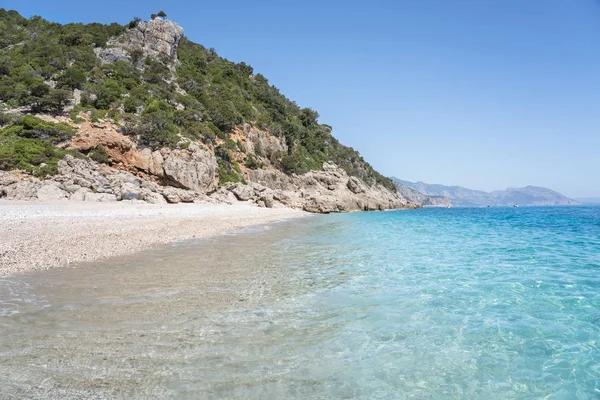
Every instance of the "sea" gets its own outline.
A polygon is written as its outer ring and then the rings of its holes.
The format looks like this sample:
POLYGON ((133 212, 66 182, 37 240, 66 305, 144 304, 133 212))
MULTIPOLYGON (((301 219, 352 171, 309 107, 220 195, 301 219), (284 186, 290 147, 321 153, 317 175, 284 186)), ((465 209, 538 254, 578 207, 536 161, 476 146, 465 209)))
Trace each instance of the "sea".
POLYGON ((0 399, 600 399, 600 207, 553 207, 432 208, 383 212, 364 212, 307 217, 202 240, 186 241, 125 257, 0 279, 0 399))

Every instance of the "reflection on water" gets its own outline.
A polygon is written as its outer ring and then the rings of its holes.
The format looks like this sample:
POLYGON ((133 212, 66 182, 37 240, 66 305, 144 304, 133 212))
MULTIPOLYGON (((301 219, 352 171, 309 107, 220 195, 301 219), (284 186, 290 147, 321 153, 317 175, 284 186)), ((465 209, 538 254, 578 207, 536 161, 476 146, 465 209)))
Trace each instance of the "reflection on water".
POLYGON ((335 215, 282 223, 260 232, 178 244, 97 264, 0 279, 0 398, 80 399, 213 398, 483 399, 498 398, 597 399, 600 393, 600 208, 453 209, 335 215))

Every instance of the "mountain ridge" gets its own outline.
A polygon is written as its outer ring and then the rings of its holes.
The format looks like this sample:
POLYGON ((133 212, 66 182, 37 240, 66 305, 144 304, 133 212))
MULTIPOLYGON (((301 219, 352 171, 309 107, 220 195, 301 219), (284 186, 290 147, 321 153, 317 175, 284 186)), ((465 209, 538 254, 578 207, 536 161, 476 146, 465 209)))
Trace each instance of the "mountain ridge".
POLYGON ((460 186, 454 185, 450 186, 438 184, 430 184, 423 182, 414 182, 402 180, 398 178, 392 177, 391 179, 397 184, 405 186, 427 196, 442 196, 448 198, 451 202, 453 206, 508 206, 516 204, 523 205, 541 206, 546 205, 580 205, 580 202, 569 198, 553 190, 542 187, 530 185, 520 188, 508 188, 504 190, 497 190, 490 192, 475 190, 460 186))

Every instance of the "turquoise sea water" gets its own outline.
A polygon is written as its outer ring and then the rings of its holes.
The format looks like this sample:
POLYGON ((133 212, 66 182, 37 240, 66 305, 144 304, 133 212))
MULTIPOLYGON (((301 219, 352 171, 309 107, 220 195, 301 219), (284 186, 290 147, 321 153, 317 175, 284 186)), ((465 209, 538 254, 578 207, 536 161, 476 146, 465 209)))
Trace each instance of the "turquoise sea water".
POLYGON ((85 283, 78 283, 70 270, 0 280, 0 312, 0 332, 0 395, 54 398, 246 398, 447 399, 600 399, 600 207, 516 208, 466 208, 342 214, 316 217, 280 224, 266 231, 186 244, 138 264, 121 262, 83 275, 85 283), (207 281, 196 273, 202 261, 214 268, 253 269, 258 274, 244 283, 244 298, 220 309, 203 309, 195 302, 207 281), (137 281, 127 273, 143 271, 145 275, 137 281), (115 291, 95 289, 111 281, 115 291), (263 289, 276 281, 279 290, 263 289), (64 287, 55 282, 70 280, 64 287))

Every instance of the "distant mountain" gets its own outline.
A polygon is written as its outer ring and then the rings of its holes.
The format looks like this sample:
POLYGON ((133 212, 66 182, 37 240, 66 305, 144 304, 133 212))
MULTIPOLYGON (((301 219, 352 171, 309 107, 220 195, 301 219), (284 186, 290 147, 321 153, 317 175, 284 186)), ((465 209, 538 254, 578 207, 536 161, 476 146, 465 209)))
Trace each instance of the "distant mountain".
POLYGON ((422 206, 445 207, 451 206, 452 202, 448 198, 441 196, 429 196, 421 193, 409 187, 398 182, 397 178, 391 178, 396 186, 398 193, 410 202, 422 206))
POLYGON ((396 178, 392 177, 392 180, 396 186, 398 193, 402 195, 406 199, 410 202, 426 207, 447 207, 453 205, 450 199, 446 197, 433 195, 433 196, 426 195, 406 185, 401 183, 405 181, 402 181, 396 178))
POLYGON ((557 192, 543 187, 529 186, 521 188, 511 188, 499 191, 494 191, 490 193, 478 190, 474 190, 458 186, 448 186, 437 184, 429 184, 421 182, 413 182, 401 180, 397 178, 391 178, 398 185, 404 186, 426 196, 440 196, 449 199, 454 206, 484 206, 488 205, 499 206, 506 206, 516 204, 527 206, 560 205, 580 205, 578 201, 568 198, 557 192))
POLYGON ((580 203, 572 199, 568 198, 557 192, 546 188, 533 186, 528 186, 523 188, 511 188, 501 191, 495 191, 491 193, 493 200, 492 204, 505 205, 511 204, 530 205, 579 205, 580 203))
POLYGON ((600 205, 600 198, 577 198, 575 200, 583 204, 592 205, 600 205))

